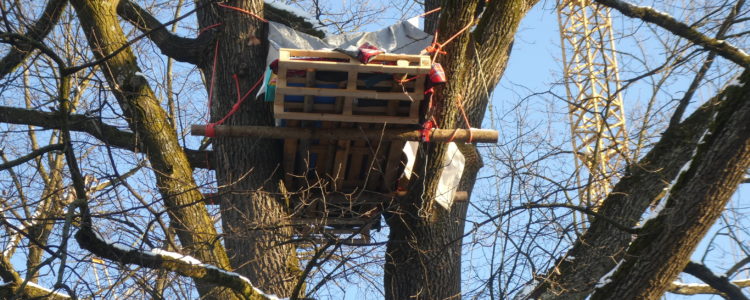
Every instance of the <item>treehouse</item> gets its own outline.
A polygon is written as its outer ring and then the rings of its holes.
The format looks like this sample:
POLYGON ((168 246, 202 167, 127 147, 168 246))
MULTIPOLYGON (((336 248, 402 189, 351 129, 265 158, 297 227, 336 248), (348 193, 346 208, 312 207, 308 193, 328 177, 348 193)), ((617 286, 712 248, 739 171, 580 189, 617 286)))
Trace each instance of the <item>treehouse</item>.
MULTIPOLYGON (((474 129, 436 129, 423 126, 426 108, 425 93, 427 87, 444 78, 427 55, 386 53, 365 43, 354 52, 322 50, 281 48, 277 50, 278 60, 270 64, 265 83, 265 100, 273 102, 277 127, 241 126, 193 126, 192 133, 196 135, 268 138, 283 140, 283 157, 282 166, 285 174, 278 187, 293 213, 291 221, 301 239, 316 242, 326 241, 335 236, 355 244, 369 244, 370 230, 379 228, 381 212, 390 200, 403 194, 411 174, 411 168, 420 142, 497 142, 497 131, 474 129)), ((441 182, 450 172, 443 194, 450 198, 442 201, 466 200, 467 193, 455 190, 463 168, 463 158, 453 145, 454 155, 447 155, 454 160, 447 161, 441 182)))

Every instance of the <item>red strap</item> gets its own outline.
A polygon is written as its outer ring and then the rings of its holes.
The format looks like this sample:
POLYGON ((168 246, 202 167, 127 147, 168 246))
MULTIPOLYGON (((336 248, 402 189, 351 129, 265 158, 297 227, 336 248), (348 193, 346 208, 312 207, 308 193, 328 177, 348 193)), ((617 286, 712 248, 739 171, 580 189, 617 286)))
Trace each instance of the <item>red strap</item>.
POLYGON ((432 129, 435 128, 435 123, 431 120, 429 120, 422 124, 423 128, 420 132, 421 134, 421 138, 423 142, 430 142, 431 132, 432 134, 432 129))
POLYGON ((216 123, 208 123, 206 126, 205 135, 206 137, 210 137, 211 138, 215 137, 215 127, 216 123))

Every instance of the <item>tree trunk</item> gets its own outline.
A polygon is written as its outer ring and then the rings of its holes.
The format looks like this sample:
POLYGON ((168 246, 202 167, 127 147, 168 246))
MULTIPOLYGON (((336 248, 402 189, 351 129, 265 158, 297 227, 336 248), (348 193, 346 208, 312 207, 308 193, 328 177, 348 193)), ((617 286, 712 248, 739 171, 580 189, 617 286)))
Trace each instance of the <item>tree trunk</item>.
MULTIPOLYGON (((285 297, 289 296, 298 280, 300 271, 295 247, 285 242, 292 237, 292 228, 278 225, 288 223, 288 209, 276 194, 282 173, 281 164, 281 145, 277 140, 228 137, 218 137, 213 139, 215 158, 215 167, 219 188, 221 211, 225 245, 235 271, 247 277, 257 286, 266 292, 285 297)), ((200 10, 198 17, 200 26, 204 28, 219 23, 223 24, 215 30, 218 47, 216 66, 213 65, 214 47, 209 47, 212 51, 205 56, 205 63, 201 68, 206 76, 207 90, 212 92, 211 121, 215 122, 227 115, 239 97, 233 76, 238 79, 240 94, 244 95, 255 82, 263 76, 268 48, 267 24, 247 14, 212 4, 200 10)), ((227 119, 224 125, 245 125, 274 126, 271 104, 254 98, 257 91, 253 91, 236 113, 227 119)), ((257 0, 231 1, 231 5, 262 16, 263 1, 257 0)))
POLYGON ((750 72, 746 71, 740 78, 739 86, 731 86, 718 96, 724 103, 708 129, 704 144, 700 144, 687 172, 681 175, 669 192, 669 197, 660 201, 667 201, 665 207, 658 216, 645 224, 642 231, 630 246, 625 256, 610 282, 593 294, 592 299, 658 299, 665 291, 669 285, 685 267, 690 260, 690 256, 709 229, 724 210, 725 206, 744 178, 746 170, 750 167, 750 98, 750 72))
MULTIPOLYGON (((387 248, 384 280, 386 299, 461 299, 461 247, 467 204, 454 205, 449 212, 434 203, 437 182, 442 171, 446 146, 442 144, 422 144, 414 170, 421 170, 409 186, 409 193, 397 201, 397 209, 387 221, 390 227, 390 234, 387 248)), ((461 34, 443 49, 448 53, 436 59, 443 65, 449 81, 444 87, 437 87, 434 95, 437 121, 440 128, 463 128, 469 126, 463 118, 459 107, 464 107, 470 123, 477 128, 481 124, 490 93, 504 72, 514 35, 522 18, 536 1, 493 1, 488 3, 481 20, 476 19, 478 1, 443 1, 438 30, 443 41, 469 24, 476 22, 475 31, 461 34)), ((463 173, 461 187, 471 192, 480 165, 480 159, 467 159, 467 165, 463 173)), ((477 157, 474 146, 468 145, 461 150, 468 157, 477 157)), ((432 7, 435 3, 428 3, 426 7, 432 7)))
MULTIPOLYGON (((126 48, 102 63, 102 71, 115 95, 132 131, 142 140, 143 149, 153 168, 157 186, 169 213, 171 224, 176 231, 185 252, 203 261, 225 269, 229 269, 229 261, 224 249, 217 241, 217 233, 203 203, 203 198, 192 177, 192 170, 185 154, 178 142, 176 132, 170 124, 166 115, 146 81, 139 72, 135 57, 130 49, 126 48)), ((101 59, 126 45, 127 41, 117 18, 116 9, 118 1, 92 0, 77 0, 72 2, 83 29, 96 58, 101 59)), ((235 293, 228 289, 197 282, 198 292, 205 298, 236 299, 235 293)))
MULTIPOLYGON (((669 128, 649 152, 638 162, 629 166, 625 176, 614 186, 612 191, 603 202, 598 212, 624 226, 631 227, 635 226, 646 209, 664 195, 664 191, 678 174, 683 165, 690 160, 703 132, 708 128, 712 116, 718 109, 718 97, 702 106, 678 126, 669 128)), ((582 299, 591 293, 598 280, 613 268, 626 250, 632 239, 632 234, 618 229, 608 220, 594 218, 587 230, 574 244, 566 256, 574 259, 560 258, 546 274, 535 278, 539 283, 528 298, 535 299, 582 299)))

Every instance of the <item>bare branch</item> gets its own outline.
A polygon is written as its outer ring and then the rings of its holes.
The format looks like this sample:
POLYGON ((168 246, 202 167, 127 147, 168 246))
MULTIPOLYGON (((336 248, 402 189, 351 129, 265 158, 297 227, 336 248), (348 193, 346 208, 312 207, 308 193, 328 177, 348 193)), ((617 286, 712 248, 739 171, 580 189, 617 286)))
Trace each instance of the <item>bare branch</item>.
MULTIPOLYGON (((67 3, 67 0, 50 0, 39 18, 34 25, 30 27, 25 36, 30 40, 41 41, 47 36, 59 19, 67 3)), ((14 45, 6 55, 0 61, 0 79, 17 68, 32 52, 37 46, 23 41, 14 45)))
POLYGON ((181 37, 167 30, 166 25, 160 22, 147 11, 131 1, 124 0, 119 2, 117 9, 119 15, 142 31, 146 33, 148 38, 161 50, 163 54, 178 61, 195 64, 199 64, 204 52, 205 48, 209 43, 213 36, 207 32, 198 36, 197 38, 189 38, 181 37))
MULTIPOLYGON (((80 132, 84 132, 93 136, 108 145, 123 149, 134 151, 139 151, 143 149, 141 143, 132 132, 120 130, 119 128, 105 123, 99 119, 79 114, 74 114, 69 116, 70 124, 70 130, 80 132)), ((36 126, 48 129, 62 129, 62 119, 59 114, 4 106, 0 106, 0 122, 15 124, 20 124, 36 126)), ((185 149, 186 152, 193 168, 212 168, 213 156, 212 152, 208 151, 202 151, 189 149, 185 149)))
POLYGON ((741 66, 746 68, 750 67, 750 56, 742 50, 723 40, 711 38, 701 33, 687 25, 678 21, 669 15, 649 7, 636 6, 620 0, 596 0, 598 3, 615 9, 627 16, 640 19, 647 22, 657 25, 667 30, 676 35, 684 38, 711 51, 715 52, 719 55, 741 66))
POLYGON ((726 299, 739 300, 746 300, 748 299, 737 285, 732 284, 726 276, 718 276, 712 272, 709 268, 702 264, 690 261, 683 272, 694 276, 707 284, 714 289, 726 295, 726 299))
POLYGON ((25 155, 14 160, 0 165, 0 171, 17 166, 33 159, 48 152, 58 150, 62 150, 64 145, 62 144, 53 144, 35 150, 25 155))
POLYGON ((244 295, 248 299, 273 299, 279 299, 272 295, 267 295, 252 285, 248 279, 236 273, 223 270, 215 266, 203 263, 190 256, 179 256, 175 253, 163 251, 157 253, 140 251, 136 249, 116 246, 103 240, 90 228, 84 227, 75 234, 76 239, 82 248, 88 250, 98 256, 124 264, 132 264, 148 268, 168 270, 198 280, 229 288, 244 295))

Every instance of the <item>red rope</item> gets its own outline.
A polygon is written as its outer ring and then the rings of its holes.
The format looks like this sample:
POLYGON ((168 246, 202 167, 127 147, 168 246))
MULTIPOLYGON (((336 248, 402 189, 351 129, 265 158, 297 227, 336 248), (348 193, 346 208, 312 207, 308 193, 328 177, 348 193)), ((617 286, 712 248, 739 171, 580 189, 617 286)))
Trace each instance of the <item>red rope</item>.
MULTIPOLYGON (((248 97, 260 84, 263 80, 264 78, 262 75, 259 79, 251 88, 245 95, 240 98, 239 95, 239 84, 237 81, 238 100, 233 106, 231 110, 224 117, 218 121, 213 124, 216 125, 220 125, 224 123, 229 117, 238 111, 241 105, 248 97)), ((236 80, 237 80, 236 75, 233 75, 235 79, 236 80)))
POLYGON ((219 26, 223 25, 223 23, 217 23, 206 27, 199 30, 199 35, 208 30, 219 26))
POLYGON ((435 54, 432 59, 433 64, 439 54, 447 54, 447 52, 441 50, 456 38, 470 28, 474 23, 470 23, 456 33, 448 39, 442 43, 438 43, 438 31, 435 32, 434 36, 434 40, 432 44, 425 49, 427 52, 435 54))
MULTIPOLYGON (((473 141, 473 133, 471 130, 471 125, 468 117, 464 109, 462 102, 462 98, 459 94, 458 101, 458 106, 462 114, 465 123, 468 128, 469 132, 469 138, 468 143, 472 143, 473 141)), ((453 135, 448 142, 452 142, 455 137, 456 133, 455 131, 453 135)))
POLYGON ((230 9, 247 14, 257 19, 266 23, 269 21, 261 17, 250 11, 237 7, 226 5, 221 3, 217 3, 217 5, 222 7, 230 9))
POLYGON ((437 8, 436 8, 418 16, 416 17, 423 17, 433 13, 441 10, 442 8, 443 7, 439 7, 437 8))

